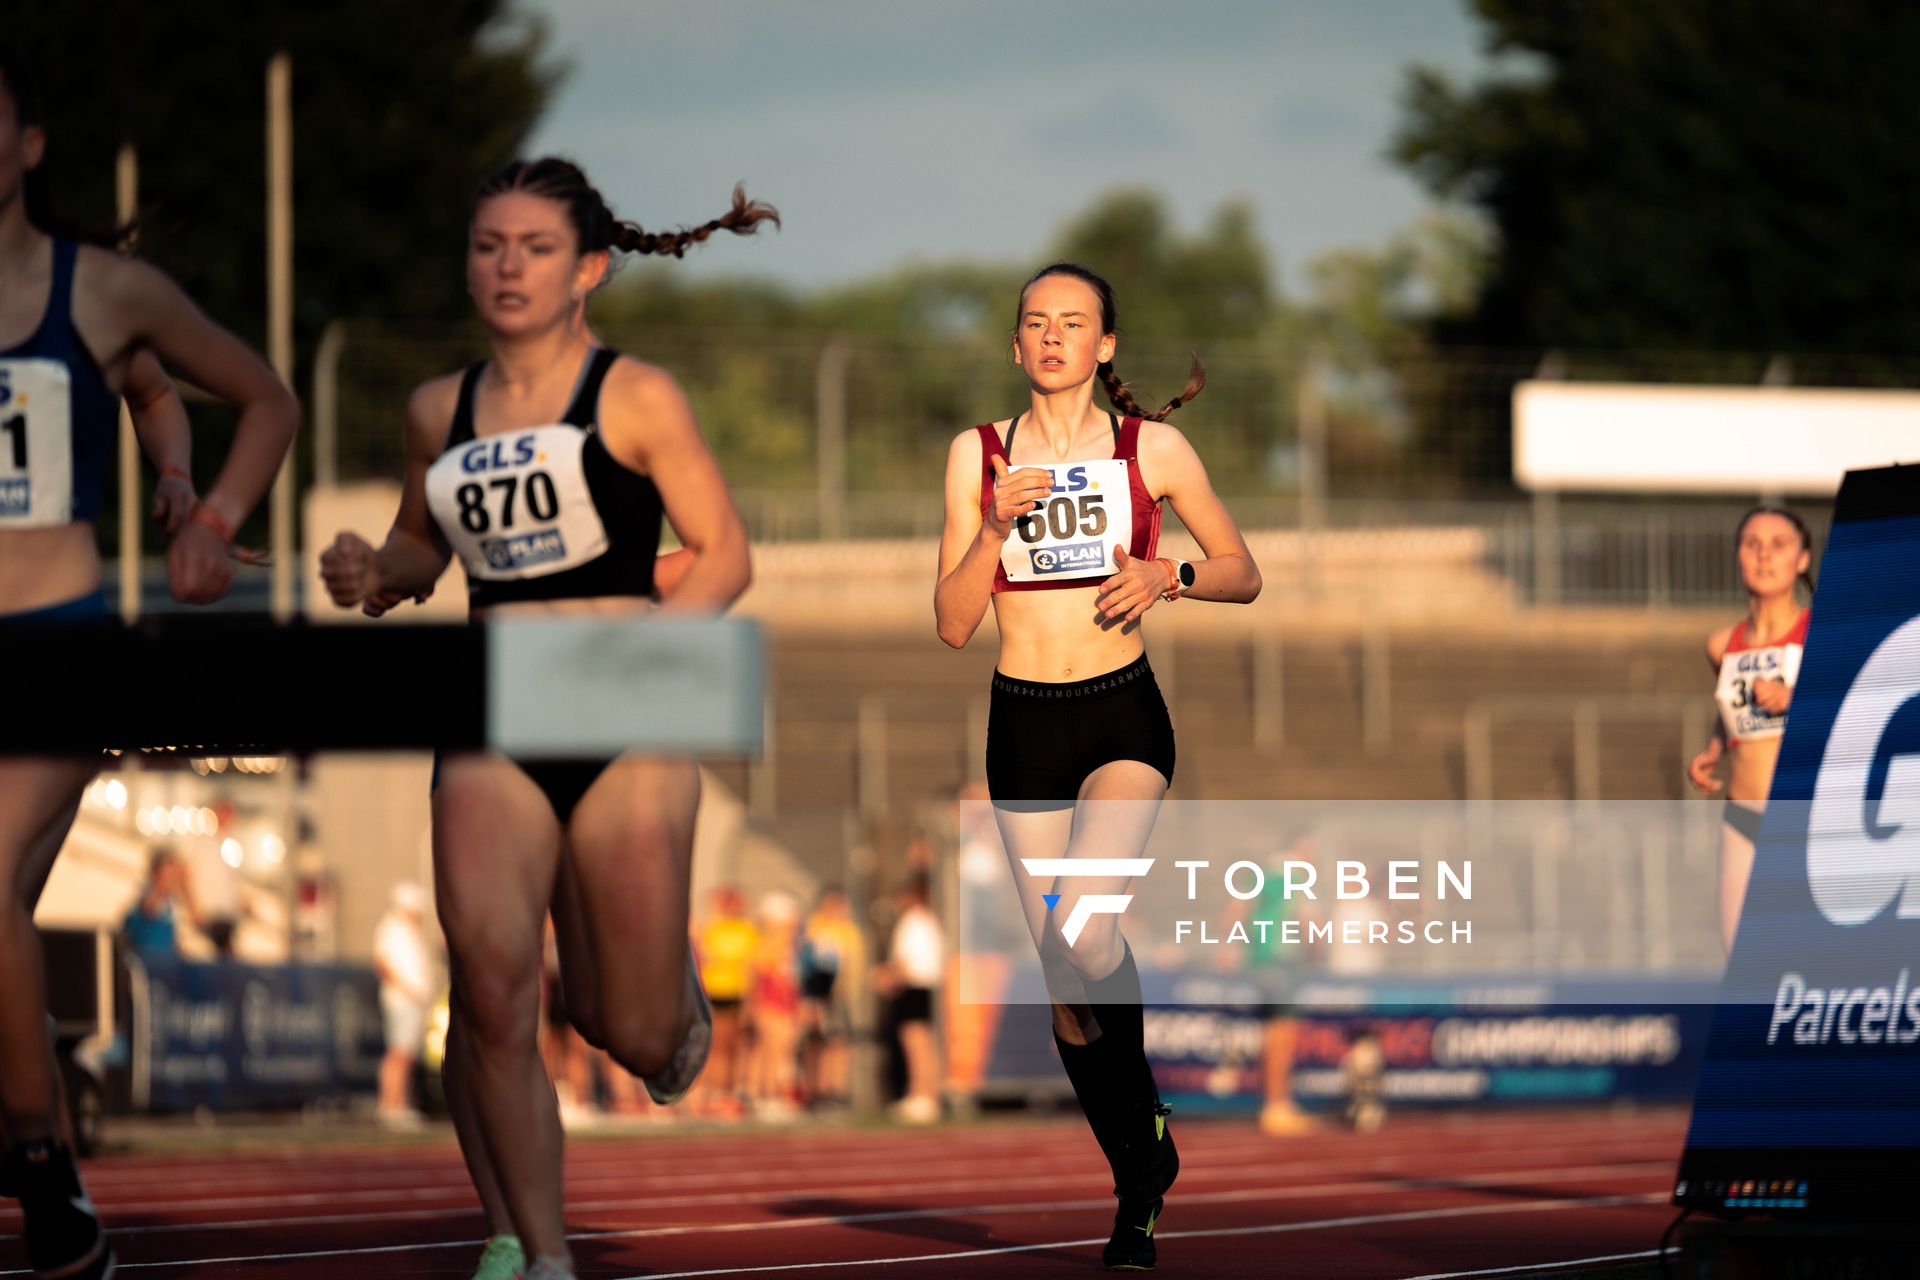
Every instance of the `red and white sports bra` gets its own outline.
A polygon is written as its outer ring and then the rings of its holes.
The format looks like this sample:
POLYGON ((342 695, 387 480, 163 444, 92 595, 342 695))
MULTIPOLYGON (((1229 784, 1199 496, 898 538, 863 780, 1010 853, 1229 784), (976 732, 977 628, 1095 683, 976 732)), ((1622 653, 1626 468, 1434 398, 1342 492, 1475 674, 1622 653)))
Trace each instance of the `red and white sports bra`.
POLYGON ((1771 715, 1753 703, 1752 684, 1757 679, 1780 680, 1792 688, 1796 683, 1811 613, 1804 608, 1794 626, 1782 637, 1765 645, 1754 645, 1748 638, 1749 620, 1743 620, 1734 627, 1721 663, 1715 693, 1727 739, 1732 743, 1781 738, 1785 730, 1786 714, 1771 715))
POLYGON ((997 592, 1090 587, 1117 571, 1111 549, 1123 539, 1130 558, 1155 559, 1162 511, 1145 486, 1138 460, 1138 440, 1142 419, 1133 416, 1123 420, 1109 413, 1115 441, 1113 458, 1045 464, 1013 464, 1008 454, 1021 417, 1012 419, 1004 444, 992 424, 977 425, 982 441, 981 510, 984 518, 992 514, 994 481, 993 458, 1006 459, 1011 470, 1021 466, 1040 466, 1051 471, 1055 480, 1053 495, 1036 510, 1018 520, 1004 547, 991 590, 997 592))

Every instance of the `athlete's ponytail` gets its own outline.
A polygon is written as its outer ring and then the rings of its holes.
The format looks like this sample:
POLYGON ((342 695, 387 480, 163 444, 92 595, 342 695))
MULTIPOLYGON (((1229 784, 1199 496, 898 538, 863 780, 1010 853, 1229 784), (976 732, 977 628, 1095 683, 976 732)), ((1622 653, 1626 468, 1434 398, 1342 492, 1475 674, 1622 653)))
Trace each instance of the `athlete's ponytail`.
POLYGON ((650 233, 636 223, 616 219, 602 196, 588 181, 582 169, 567 160, 551 157, 531 161, 517 160, 499 168, 480 185, 475 202, 515 190, 551 199, 563 205, 577 234, 581 253, 611 250, 634 253, 682 257, 690 246, 705 241, 717 229, 740 235, 752 234, 763 220, 780 226, 779 212, 771 205, 748 199, 742 186, 735 187, 731 209, 725 214, 695 228, 650 233))
MULTIPOLYGON (((1155 411, 1149 413, 1139 405, 1132 393, 1130 384, 1120 379, 1112 361, 1099 363, 1096 373, 1113 406, 1127 416, 1162 422, 1173 412, 1196 397, 1206 384, 1206 370, 1196 354, 1192 359, 1188 379, 1180 394, 1155 411)), ((1100 302, 1102 335, 1117 334, 1117 314, 1112 287, 1105 279, 1084 265, 1062 261, 1048 265, 1037 272, 1021 288, 1022 301, 1028 289, 1041 280, 1051 276, 1064 276, 1081 281, 1093 289, 1100 302)))

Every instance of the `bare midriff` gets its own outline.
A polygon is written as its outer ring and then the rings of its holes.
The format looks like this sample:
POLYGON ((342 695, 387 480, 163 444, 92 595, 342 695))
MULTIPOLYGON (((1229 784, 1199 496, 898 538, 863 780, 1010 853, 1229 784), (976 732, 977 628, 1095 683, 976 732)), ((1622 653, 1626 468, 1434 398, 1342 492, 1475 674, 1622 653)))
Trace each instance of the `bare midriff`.
POLYGON ((1084 588, 997 592, 992 598, 1001 639, 997 669, 1011 678, 1048 683, 1061 683, 1091 678, 1129 665, 1145 651, 1140 625, 1101 627, 1096 611, 1097 579, 1084 588))
POLYGON ((1782 738, 1766 738, 1730 743, 1728 753, 1730 759, 1726 798, 1755 809, 1765 809, 1782 738))
POLYGON ((90 522, 78 522, 50 528, 0 531, 0 615, 45 608, 87 595, 100 588, 102 567, 95 542, 95 526, 90 522))

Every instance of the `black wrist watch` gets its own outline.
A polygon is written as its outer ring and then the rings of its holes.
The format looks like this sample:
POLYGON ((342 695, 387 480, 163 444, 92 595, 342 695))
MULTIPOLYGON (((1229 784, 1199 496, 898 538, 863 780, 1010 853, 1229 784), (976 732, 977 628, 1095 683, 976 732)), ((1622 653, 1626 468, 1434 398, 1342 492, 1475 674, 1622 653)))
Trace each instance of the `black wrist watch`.
POLYGON ((1194 585, 1196 576, 1194 566, 1189 562, 1182 560, 1175 560, 1176 571, 1181 591, 1186 591, 1194 585))

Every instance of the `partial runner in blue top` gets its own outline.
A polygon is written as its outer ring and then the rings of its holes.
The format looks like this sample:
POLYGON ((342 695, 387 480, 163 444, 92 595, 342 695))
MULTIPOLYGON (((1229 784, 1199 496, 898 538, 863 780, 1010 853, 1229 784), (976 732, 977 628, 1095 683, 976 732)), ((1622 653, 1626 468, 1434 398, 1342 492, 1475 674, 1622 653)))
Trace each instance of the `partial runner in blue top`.
MULTIPOLYGON (((217 482, 187 515, 177 501, 162 504, 174 530, 167 555, 170 586, 181 602, 206 603, 223 596, 231 583, 231 535, 272 483, 297 427, 298 405, 269 368, 240 341, 205 317, 171 280, 152 266, 99 247, 51 235, 34 175, 48 144, 28 60, 0 45, 0 400, 0 617, 55 613, 56 619, 104 612, 94 517, 99 509, 119 395, 163 418, 164 489, 190 497, 180 445, 184 423, 161 366, 170 367, 240 412, 234 443, 217 482)), ((36 1274, 98 1280, 112 1272, 115 1258, 80 1180, 65 1119, 59 1113, 34 909, 98 759, 0 758, 0 972, 8 977, 0 990, 0 1188, 20 1199, 26 1251, 36 1274)), ((135 696, 198 698, 211 690, 129 690, 135 696)), ((16 682, 45 682, 56 673, 20 670, 16 682)))
POLYGON ((78 243, 58 238, 52 242, 52 280, 39 324, 24 341, 0 349, 0 528, 32 528, 96 519, 108 463, 116 437, 118 400, 73 327, 71 300, 78 243))

